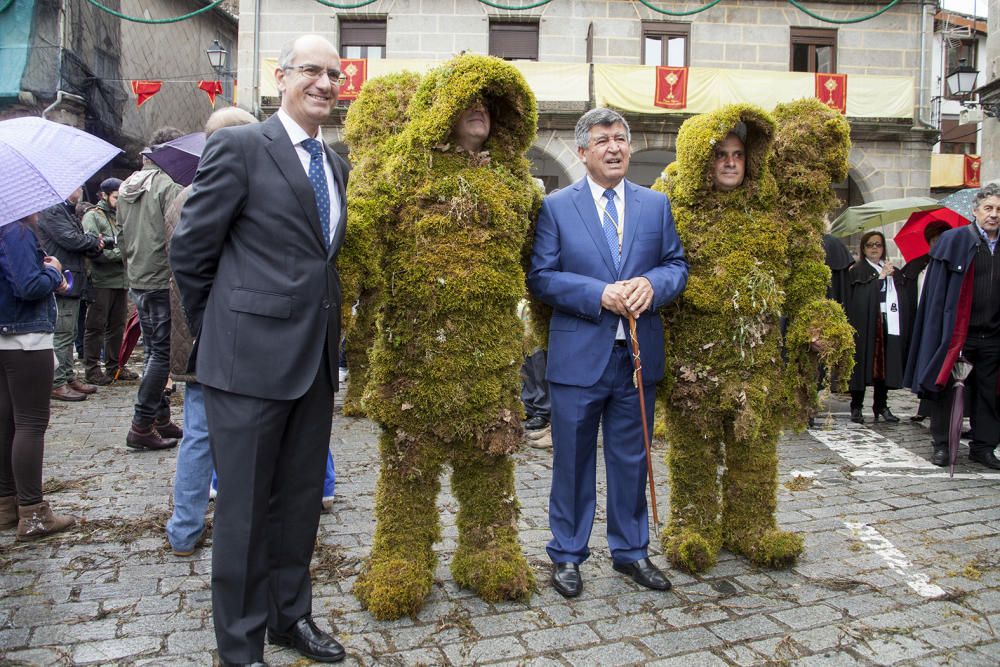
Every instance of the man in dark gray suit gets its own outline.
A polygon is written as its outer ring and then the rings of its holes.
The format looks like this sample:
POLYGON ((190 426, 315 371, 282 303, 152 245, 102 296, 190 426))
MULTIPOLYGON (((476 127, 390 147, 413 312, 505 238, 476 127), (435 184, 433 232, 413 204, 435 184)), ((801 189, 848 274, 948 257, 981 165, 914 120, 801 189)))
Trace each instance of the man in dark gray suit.
POLYGON ((219 482, 216 502, 212 578, 214 624, 220 657, 225 665, 261 662, 266 628, 269 643, 293 647, 310 659, 329 663, 343 659, 344 649, 312 621, 309 567, 318 524, 337 376, 341 291, 335 261, 346 227, 345 191, 349 166, 323 143, 320 128, 336 102, 342 78, 338 53, 325 38, 308 34, 283 48, 275 74, 282 97, 280 110, 263 124, 221 129, 210 137, 171 246, 171 264, 195 342, 197 380, 203 385, 212 450, 219 482))

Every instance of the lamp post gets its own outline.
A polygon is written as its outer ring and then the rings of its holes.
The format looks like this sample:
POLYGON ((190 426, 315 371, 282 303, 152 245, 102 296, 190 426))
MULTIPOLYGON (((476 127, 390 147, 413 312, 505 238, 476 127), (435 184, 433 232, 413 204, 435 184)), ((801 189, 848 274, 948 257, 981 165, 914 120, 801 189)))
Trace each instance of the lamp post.
POLYGON ((227 68, 228 52, 220 43, 218 39, 214 39, 211 47, 206 50, 210 65, 218 77, 220 77, 223 83, 223 93, 228 99, 232 100, 232 92, 230 83, 230 78, 233 72, 227 68))
POLYGON ((967 64, 967 60, 963 58, 959 60, 959 65, 947 75, 946 80, 950 95, 963 99, 963 100, 969 97, 975 90, 979 71, 973 67, 967 64))

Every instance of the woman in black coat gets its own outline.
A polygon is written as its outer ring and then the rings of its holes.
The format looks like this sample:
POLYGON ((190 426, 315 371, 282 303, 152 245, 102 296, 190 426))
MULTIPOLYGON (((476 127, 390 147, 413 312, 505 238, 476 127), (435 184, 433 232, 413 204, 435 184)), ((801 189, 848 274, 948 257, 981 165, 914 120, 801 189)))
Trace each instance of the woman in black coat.
POLYGON ((887 403, 888 388, 901 388, 905 366, 906 330, 908 322, 904 312, 905 304, 902 288, 902 278, 890 261, 886 261, 885 239, 881 232, 873 231, 862 236, 860 245, 861 257, 849 270, 850 291, 845 308, 849 321, 855 330, 855 366, 849 385, 851 396, 851 420, 857 423, 864 423, 862 409, 867 386, 874 386, 873 413, 876 422, 881 418, 888 422, 899 422, 889 409, 887 403))

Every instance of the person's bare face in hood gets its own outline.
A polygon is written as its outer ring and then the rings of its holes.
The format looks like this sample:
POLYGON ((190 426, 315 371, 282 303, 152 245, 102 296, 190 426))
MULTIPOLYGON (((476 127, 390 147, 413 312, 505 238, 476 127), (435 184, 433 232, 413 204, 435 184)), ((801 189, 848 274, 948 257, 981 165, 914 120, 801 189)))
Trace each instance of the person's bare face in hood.
POLYGON ((742 185, 745 175, 745 147, 743 142, 736 134, 730 133, 714 147, 714 157, 712 169, 713 182, 715 190, 724 192, 733 190, 742 185))
POLYGON ((491 127, 491 118, 489 110, 482 101, 477 100, 470 105, 459 117, 455 124, 453 135, 454 141, 467 151, 473 154, 481 151, 489 135, 491 127))

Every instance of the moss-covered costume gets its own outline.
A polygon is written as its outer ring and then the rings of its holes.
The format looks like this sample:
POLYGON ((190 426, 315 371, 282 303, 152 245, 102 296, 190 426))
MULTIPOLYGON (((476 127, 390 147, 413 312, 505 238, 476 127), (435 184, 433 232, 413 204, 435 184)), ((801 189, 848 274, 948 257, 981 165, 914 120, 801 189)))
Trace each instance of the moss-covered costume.
MULTIPOLYGON (((713 566, 722 545, 761 565, 780 567, 791 563, 803 550, 800 536, 778 529, 775 518, 777 482, 777 442, 781 429, 788 426, 802 427, 815 404, 817 355, 809 352, 811 343, 828 367, 839 367, 850 355, 851 339, 843 335, 844 316, 838 305, 825 299, 827 276, 819 234, 831 176, 846 171, 847 134, 803 121, 797 137, 776 158, 772 151, 776 127, 771 115, 751 105, 734 105, 686 120, 677 137, 677 159, 654 186, 668 195, 691 269, 687 289, 675 308, 667 312, 667 374, 665 385, 672 514, 662 536, 664 549, 675 566, 698 573, 713 566), (746 172, 743 185, 729 192, 715 191, 712 176, 714 149, 740 121, 747 125, 746 172), (833 158, 831 165, 813 164, 815 179, 799 170, 803 156, 794 154, 795 141, 812 150, 823 141, 835 142, 815 158, 833 158), (781 316, 790 320, 788 339, 782 341, 781 316), (780 189, 773 166, 780 166, 780 189)), ((793 123, 798 113, 819 113, 815 107, 788 107, 781 123, 793 123)))
POLYGON ((534 139, 537 120, 536 102, 521 74, 513 66, 493 57, 462 55, 427 74, 410 100, 404 129, 380 142, 377 173, 372 174, 365 223, 352 216, 352 225, 366 233, 359 256, 379 273, 375 340, 361 406, 382 427, 380 476, 375 497, 376 527, 372 552, 354 588, 357 598, 379 619, 395 618, 418 611, 431 587, 436 560, 432 545, 440 535, 437 502, 442 464, 452 464, 452 490, 458 501, 458 546, 450 566, 455 580, 488 601, 528 598, 535 582, 516 535, 519 506, 515 492, 512 454, 520 442, 519 368, 522 357, 522 328, 516 306, 526 290, 521 262, 531 218, 542 196, 532 181, 525 153, 534 139), (449 141, 452 129, 461 113, 477 101, 483 101, 491 113, 491 132, 482 153, 468 154, 449 141))

